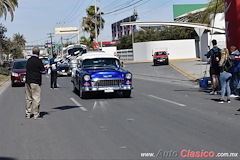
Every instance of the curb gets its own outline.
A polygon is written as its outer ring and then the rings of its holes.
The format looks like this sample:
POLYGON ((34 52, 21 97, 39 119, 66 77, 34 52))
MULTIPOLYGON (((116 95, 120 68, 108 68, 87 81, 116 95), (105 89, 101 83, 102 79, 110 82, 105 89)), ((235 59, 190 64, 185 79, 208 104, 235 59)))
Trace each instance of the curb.
POLYGON ((10 77, 8 77, 6 81, 4 81, 0 82, 0 87, 2 87, 5 83, 9 81, 10 77))
POLYGON ((196 76, 189 73, 182 69, 178 67, 172 63, 170 61, 169 65, 176 70, 185 76, 194 81, 196 81, 200 78, 196 76))

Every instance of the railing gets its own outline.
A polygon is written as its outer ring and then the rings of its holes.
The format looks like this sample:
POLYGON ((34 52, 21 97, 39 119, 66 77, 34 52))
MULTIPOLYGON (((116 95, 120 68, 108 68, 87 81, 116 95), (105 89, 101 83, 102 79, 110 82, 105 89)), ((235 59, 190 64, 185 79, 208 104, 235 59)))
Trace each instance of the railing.
POLYGON ((117 50, 115 53, 116 56, 119 56, 121 61, 133 61, 134 59, 133 53, 133 49, 126 49, 122 50, 117 50))

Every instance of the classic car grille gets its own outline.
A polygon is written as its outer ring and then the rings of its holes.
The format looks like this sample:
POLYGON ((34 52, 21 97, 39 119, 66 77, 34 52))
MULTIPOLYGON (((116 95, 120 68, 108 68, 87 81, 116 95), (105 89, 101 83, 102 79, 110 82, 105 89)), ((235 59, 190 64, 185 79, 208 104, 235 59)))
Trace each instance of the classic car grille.
POLYGON ((104 86, 108 87, 119 86, 124 84, 124 80, 120 79, 116 79, 118 80, 101 80, 93 81, 92 83, 92 87, 106 87, 104 86))
POLYGON ((20 76, 26 76, 26 74, 20 74, 20 76))

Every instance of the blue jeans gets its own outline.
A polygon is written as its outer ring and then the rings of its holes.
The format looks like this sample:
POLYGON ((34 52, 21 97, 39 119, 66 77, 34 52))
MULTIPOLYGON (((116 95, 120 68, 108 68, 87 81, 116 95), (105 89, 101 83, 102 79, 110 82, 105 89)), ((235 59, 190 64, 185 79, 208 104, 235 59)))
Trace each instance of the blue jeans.
POLYGON ((238 79, 239 73, 230 73, 232 74, 231 81, 232 88, 232 92, 234 95, 238 95, 238 90, 237 89, 239 81, 239 77, 238 79))
POLYGON ((230 79, 232 75, 231 73, 227 72, 221 72, 220 74, 221 88, 221 96, 222 100, 224 98, 226 91, 227 93, 227 97, 230 98, 230 91, 231 93, 230 86, 230 79))

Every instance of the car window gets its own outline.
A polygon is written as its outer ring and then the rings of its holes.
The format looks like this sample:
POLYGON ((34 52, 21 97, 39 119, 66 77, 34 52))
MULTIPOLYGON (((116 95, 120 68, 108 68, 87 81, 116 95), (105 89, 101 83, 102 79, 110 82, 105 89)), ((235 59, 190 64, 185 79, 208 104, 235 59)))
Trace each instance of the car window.
POLYGON ((98 58, 94 59, 87 59, 83 61, 82 66, 84 68, 90 68, 95 67, 93 68, 100 67, 112 67, 116 68, 115 67, 119 68, 120 66, 119 60, 114 58, 98 58))
POLYGON ((14 62, 13 67, 13 69, 26 69, 26 65, 27 61, 20 61, 18 62, 14 62))
POLYGON ((155 54, 156 56, 161 55, 167 55, 167 53, 165 52, 155 52, 155 54))

